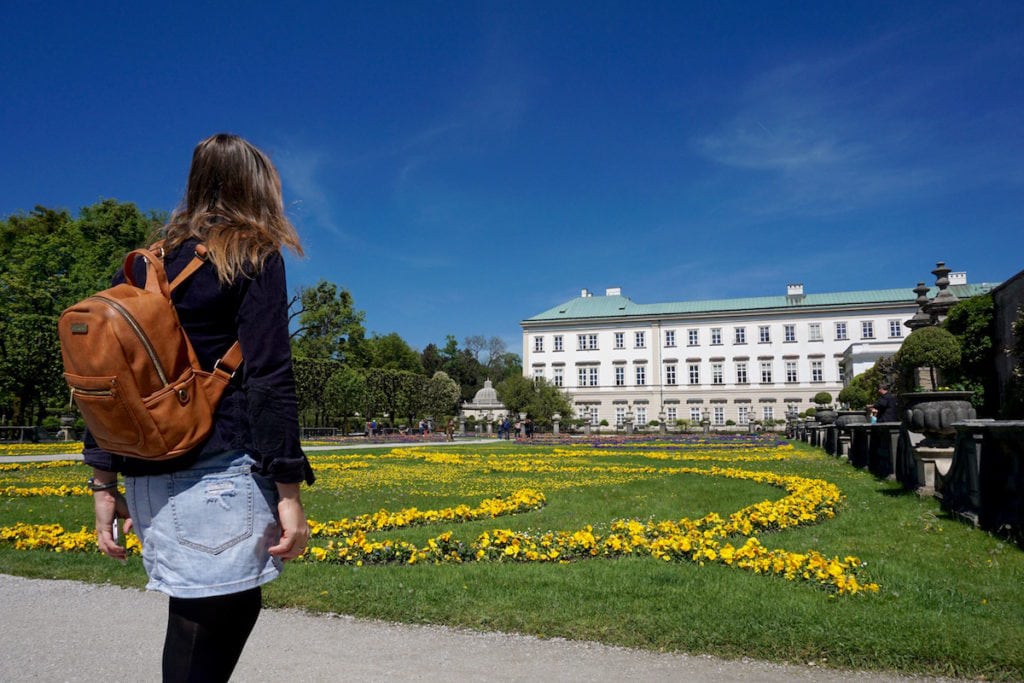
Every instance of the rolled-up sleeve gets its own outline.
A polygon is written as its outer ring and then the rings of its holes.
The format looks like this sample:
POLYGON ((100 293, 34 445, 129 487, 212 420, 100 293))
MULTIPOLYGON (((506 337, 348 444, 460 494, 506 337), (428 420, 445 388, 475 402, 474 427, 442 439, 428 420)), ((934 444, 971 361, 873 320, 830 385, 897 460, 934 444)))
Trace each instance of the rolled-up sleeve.
POLYGON ((276 252, 266 262, 261 270, 249 283, 239 308, 237 323, 238 336, 244 359, 242 374, 253 443, 262 473, 280 483, 313 483, 314 477, 307 459, 300 446, 296 391, 291 359, 288 317, 287 285, 283 258, 276 252))

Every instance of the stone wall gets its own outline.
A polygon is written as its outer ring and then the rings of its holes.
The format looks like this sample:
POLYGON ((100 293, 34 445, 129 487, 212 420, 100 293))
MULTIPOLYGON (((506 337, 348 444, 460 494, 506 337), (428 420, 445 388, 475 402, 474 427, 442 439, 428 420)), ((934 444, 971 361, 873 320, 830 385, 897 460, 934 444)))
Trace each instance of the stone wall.
MULTIPOLYGON (((1016 275, 1003 283, 992 291, 994 303, 994 322, 995 332, 994 345, 996 352, 995 361, 998 385, 1000 389, 999 404, 1001 408, 1007 406, 1006 393, 1013 370, 1019 360, 1005 352, 1013 345, 1012 323, 1016 320, 1020 310, 1024 308, 1024 270, 1016 275)), ((1022 414, 1009 414, 1003 413, 1001 417, 1015 419, 1024 418, 1022 414)))

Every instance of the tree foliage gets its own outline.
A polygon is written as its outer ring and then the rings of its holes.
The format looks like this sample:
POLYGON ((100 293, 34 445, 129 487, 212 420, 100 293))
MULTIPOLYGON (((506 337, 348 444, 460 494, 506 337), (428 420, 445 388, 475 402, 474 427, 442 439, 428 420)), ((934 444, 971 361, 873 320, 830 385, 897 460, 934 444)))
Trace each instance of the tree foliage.
POLYGON ((74 218, 66 211, 37 207, 28 214, 13 215, 0 223, 0 409, 13 422, 40 424, 48 406, 68 405, 67 390, 62 377, 62 365, 56 329, 57 320, 63 309, 90 294, 107 287, 128 251, 144 245, 162 222, 160 215, 141 213, 134 204, 106 200, 81 210, 78 218, 74 218))
POLYGON ((978 409, 980 414, 991 415, 995 413, 995 403, 999 393, 995 365, 995 350, 992 341, 995 333, 994 324, 994 301, 991 293, 965 299, 951 308, 943 326, 959 340, 961 351, 961 362, 955 367, 950 369, 948 373, 950 383, 961 389, 973 391, 972 401, 978 409))
POLYGON ((364 312, 355 309, 353 297, 349 291, 325 280, 320 280, 315 287, 301 287, 290 303, 290 319, 298 323, 291 334, 293 354, 298 357, 313 359, 330 359, 362 366, 360 353, 365 331, 363 327, 364 312))
POLYGON ((500 401, 514 414, 525 412, 536 423, 543 426, 551 423, 553 414, 558 413, 567 420, 572 418, 573 412, 571 401, 564 392, 543 378, 530 379, 520 375, 509 376, 495 387, 500 401))
POLYGON ((904 371, 912 371, 918 368, 928 368, 933 386, 937 384, 936 371, 942 372, 953 369, 960 363, 961 351, 959 342, 955 336, 946 329, 935 325, 914 330, 906 339, 896 354, 897 365, 904 371))

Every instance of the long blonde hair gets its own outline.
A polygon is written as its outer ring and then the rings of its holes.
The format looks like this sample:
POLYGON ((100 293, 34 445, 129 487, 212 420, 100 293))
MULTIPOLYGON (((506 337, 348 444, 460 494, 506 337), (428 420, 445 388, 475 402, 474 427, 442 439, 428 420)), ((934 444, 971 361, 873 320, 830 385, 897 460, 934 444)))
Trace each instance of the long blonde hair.
POLYGON ((280 177, 268 156, 239 136, 221 133, 201 141, 194 149, 185 196, 164 229, 165 248, 170 250, 193 237, 203 242, 223 284, 229 283, 241 275, 251 275, 259 271, 268 256, 285 246, 301 257, 303 253, 297 232, 285 215, 280 177))

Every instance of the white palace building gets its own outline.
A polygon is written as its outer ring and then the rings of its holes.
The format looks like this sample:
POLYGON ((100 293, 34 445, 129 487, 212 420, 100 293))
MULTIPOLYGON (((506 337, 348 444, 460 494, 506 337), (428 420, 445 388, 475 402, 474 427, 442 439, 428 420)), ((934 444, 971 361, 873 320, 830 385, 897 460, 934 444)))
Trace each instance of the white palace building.
MULTIPOLYGON (((524 375, 544 378, 569 392, 577 416, 597 425, 602 420, 620 427, 630 414, 638 427, 651 421, 708 420, 714 425, 745 424, 752 420, 783 419, 791 406, 801 412, 812 405, 812 396, 826 390, 835 397, 844 385, 843 380, 869 369, 878 358, 895 353, 909 329, 903 324, 919 310, 911 288, 813 294, 805 293, 801 284, 790 284, 785 295, 703 301, 637 304, 612 287, 602 297, 584 289, 580 296, 522 321, 524 375)), ((961 299, 990 291, 995 284, 968 285, 965 273, 949 273, 949 291, 961 299)))

